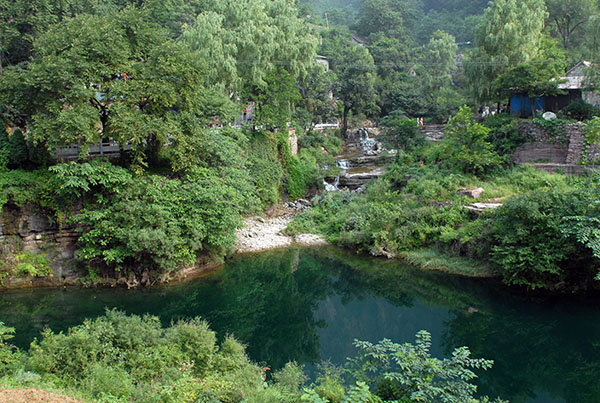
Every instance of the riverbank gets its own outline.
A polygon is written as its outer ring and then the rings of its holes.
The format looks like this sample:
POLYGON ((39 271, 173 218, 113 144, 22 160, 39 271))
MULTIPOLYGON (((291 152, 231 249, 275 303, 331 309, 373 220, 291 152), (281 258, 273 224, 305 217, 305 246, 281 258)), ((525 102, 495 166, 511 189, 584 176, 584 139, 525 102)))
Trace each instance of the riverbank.
POLYGON ((486 263, 465 257, 459 256, 451 256, 430 248, 409 251, 400 253, 398 257, 402 260, 410 264, 423 270, 433 270, 454 275, 476 278, 496 278, 500 276, 490 267, 486 263))
MULTIPOLYGON (((47 224, 41 237, 36 226, 32 231, 30 223, 49 222, 45 217, 38 218, 31 213, 18 211, 14 214, 15 220, 26 224, 13 225, 21 229, 22 235, 16 230, 4 237, 6 241, 4 254, 12 262, 24 248, 29 258, 38 255, 43 256, 51 275, 37 276, 20 276, 12 275, 0 276, 0 290, 29 288, 75 286, 94 287, 124 287, 129 288, 146 287, 187 280, 198 276, 222 266, 222 260, 203 256, 194 264, 165 273, 157 278, 152 278, 149 268, 138 273, 129 272, 126 276, 113 273, 99 271, 94 273, 76 269, 75 255, 78 233, 71 229, 55 229, 47 224)), ((301 199, 284 205, 273 205, 266 213, 267 217, 249 217, 244 219, 242 227, 236 230, 236 243, 233 254, 249 253, 289 247, 294 245, 311 246, 328 244, 320 235, 308 234, 292 236, 285 233, 286 228, 296 214, 311 204, 307 200, 301 199)), ((11 227, 5 226, 5 231, 11 227)))
POLYGON ((322 236, 314 234, 304 234, 292 236, 285 233, 285 229, 294 217, 294 213, 287 213, 280 216, 268 218, 256 217, 249 217, 244 220, 244 226, 236 232, 237 240, 235 250, 236 254, 266 251, 266 250, 289 247, 294 245, 311 246, 324 245, 328 243, 322 236))

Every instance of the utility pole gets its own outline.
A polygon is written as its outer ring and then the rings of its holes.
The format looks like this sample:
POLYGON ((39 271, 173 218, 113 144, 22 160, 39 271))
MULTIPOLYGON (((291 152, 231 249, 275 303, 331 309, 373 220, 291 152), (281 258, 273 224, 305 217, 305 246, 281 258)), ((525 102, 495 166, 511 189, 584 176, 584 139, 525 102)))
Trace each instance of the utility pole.
POLYGON ((327 29, 329 29, 329 26, 328 15, 329 14, 325 13, 326 25, 327 29))

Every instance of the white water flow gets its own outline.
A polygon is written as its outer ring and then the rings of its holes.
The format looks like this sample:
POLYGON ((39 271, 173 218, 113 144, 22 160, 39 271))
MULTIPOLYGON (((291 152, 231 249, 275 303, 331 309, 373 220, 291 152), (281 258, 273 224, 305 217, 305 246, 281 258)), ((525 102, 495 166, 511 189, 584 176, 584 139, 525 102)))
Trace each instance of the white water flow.
POLYGON ((360 145, 363 151, 366 155, 370 155, 377 154, 377 152, 380 148, 379 142, 377 140, 369 138, 369 134, 367 128, 362 128, 359 130, 360 136, 360 145))
POLYGON ((324 181, 325 190, 328 192, 338 191, 339 189, 339 177, 338 175, 335 179, 333 184, 327 183, 324 179, 323 183, 324 181))
POLYGON ((345 159, 341 159, 337 161, 337 166, 342 169, 345 170, 349 169, 351 167, 350 162, 350 161, 345 159))

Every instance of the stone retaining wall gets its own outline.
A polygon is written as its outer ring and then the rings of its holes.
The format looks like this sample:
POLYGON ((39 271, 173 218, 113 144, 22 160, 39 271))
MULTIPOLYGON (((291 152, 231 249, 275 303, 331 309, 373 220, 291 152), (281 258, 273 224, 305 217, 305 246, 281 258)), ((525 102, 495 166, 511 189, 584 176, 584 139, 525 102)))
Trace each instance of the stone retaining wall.
POLYGON ((52 268, 53 274, 51 278, 36 279, 30 278, 23 279, 17 278, 10 278, 4 279, 4 286, 13 287, 34 283, 41 285, 50 285, 74 282, 79 278, 74 266, 74 255, 79 234, 72 228, 60 228, 45 215, 25 207, 23 208, 9 204, 4 206, 0 212, 0 257, 5 265, 10 257, 25 252, 46 255, 52 268))
POLYGON ((513 161, 518 164, 537 162, 545 162, 559 164, 564 164, 568 153, 568 147, 565 145, 540 142, 528 142, 517 148, 513 154, 513 161))
MULTIPOLYGON (((556 134, 549 132, 535 122, 522 120, 518 122, 519 132, 529 141, 518 147, 513 155, 513 161, 519 164, 544 162, 550 164, 556 164, 577 165, 588 156, 583 156, 585 135, 585 125, 580 122, 566 125, 558 129, 556 134)), ((597 155, 600 151, 600 147, 593 147, 588 155, 597 155)), ((574 169, 573 172, 579 172, 582 170, 574 169)))

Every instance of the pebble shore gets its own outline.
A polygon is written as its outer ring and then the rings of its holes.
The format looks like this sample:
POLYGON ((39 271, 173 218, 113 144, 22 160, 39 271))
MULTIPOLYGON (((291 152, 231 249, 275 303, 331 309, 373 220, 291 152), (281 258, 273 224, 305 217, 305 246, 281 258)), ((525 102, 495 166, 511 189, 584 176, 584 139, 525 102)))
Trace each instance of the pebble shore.
POLYGON ((327 244, 324 238, 319 235, 313 234, 303 234, 296 236, 291 236, 287 235, 283 232, 289 223, 293 218, 294 214, 285 214, 285 215, 271 218, 251 217, 244 220, 244 227, 237 231, 237 236, 236 253, 244 253, 264 251, 266 250, 289 247, 293 245, 303 245, 310 246, 327 244))

